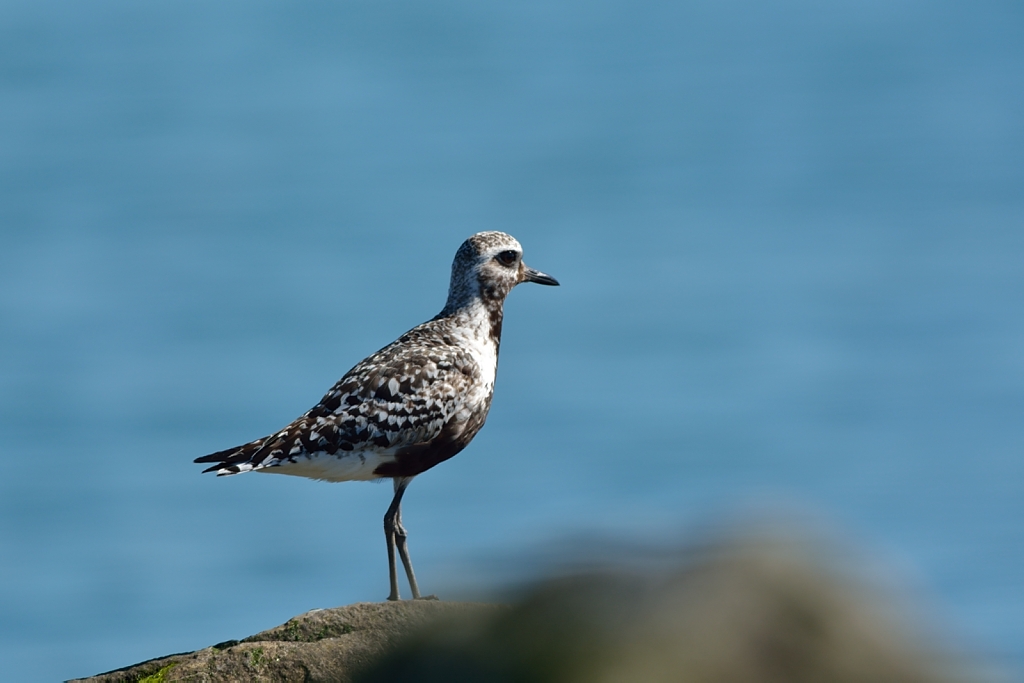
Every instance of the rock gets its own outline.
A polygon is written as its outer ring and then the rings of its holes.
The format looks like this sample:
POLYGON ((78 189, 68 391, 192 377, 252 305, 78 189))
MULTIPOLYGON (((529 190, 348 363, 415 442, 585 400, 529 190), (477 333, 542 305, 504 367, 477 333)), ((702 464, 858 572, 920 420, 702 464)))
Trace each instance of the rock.
POLYGON ((843 573, 824 556, 804 544, 748 540, 695 550, 670 570, 601 571, 549 580, 532 586, 508 609, 489 612, 484 620, 453 622, 414 632, 356 676, 356 683, 521 683, 948 683, 996 679, 981 675, 945 643, 932 643, 904 603, 843 573))
POLYGON ((195 652, 157 659, 85 680, 109 682, 214 681, 334 681, 356 683, 521 683, 912 683, 959 683, 1009 679, 987 674, 939 638, 936 630, 920 628, 922 619, 901 600, 863 582, 833 560, 843 555, 800 543, 764 538, 736 540, 688 550, 671 566, 595 571, 538 582, 525 588, 510 605, 424 601, 361 604, 307 613, 269 631, 195 652))
POLYGON ((366 666, 404 636, 429 622, 477 612, 490 613, 498 609, 495 605, 419 600, 381 603, 359 603, 344 607, 312 611, 294 618, 279 626, 238 641, 229 641, 194 652, 166 656, 82 680, 97 683, 169 683, 175 681, 326 681, 347 682, 352 680, 352 672, 366 666))

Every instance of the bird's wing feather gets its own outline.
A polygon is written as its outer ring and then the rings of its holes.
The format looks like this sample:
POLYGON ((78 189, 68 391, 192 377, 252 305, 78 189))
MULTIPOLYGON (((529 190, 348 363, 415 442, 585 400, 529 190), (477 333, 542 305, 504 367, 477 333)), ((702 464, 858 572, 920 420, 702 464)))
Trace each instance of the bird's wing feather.
POLYGON ((269 467, 323 454, 344 458, 345 452, 370 450, 387 451, 429 442, 440 434, 446 423, 460 411, 470 388, 481 372, 471 355, 456 345, 415 344, 417 328, 357 365, 338 381, 319 403, 279 432, 241 446, 198 458, 195 462, 216 463, 206 471, 230 474, 269 467))

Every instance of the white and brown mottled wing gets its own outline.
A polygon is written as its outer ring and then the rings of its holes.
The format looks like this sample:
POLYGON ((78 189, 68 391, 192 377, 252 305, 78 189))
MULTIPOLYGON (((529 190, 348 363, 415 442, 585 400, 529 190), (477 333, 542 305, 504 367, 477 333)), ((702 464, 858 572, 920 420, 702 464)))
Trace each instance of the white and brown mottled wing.
POLYGON ((415 475, 458 453, 469 442, 483 424, 490 401, 487 395, 485 405, 475 405, 473 388, 479 385, 480 369, 470 353, 456 345, 445 343, 432 321, 404 334, 400 339, 354 366, 314 407, 280 431, 247 444, 199 458, 195 462, 216 463, 207 470, 223 475, 274 468, 279 472, 335 481, 415 475))

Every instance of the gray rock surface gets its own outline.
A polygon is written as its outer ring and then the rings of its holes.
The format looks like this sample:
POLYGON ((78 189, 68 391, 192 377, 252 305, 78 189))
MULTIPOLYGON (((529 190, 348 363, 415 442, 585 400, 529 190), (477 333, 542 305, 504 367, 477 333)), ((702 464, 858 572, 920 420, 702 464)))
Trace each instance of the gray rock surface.
POLYGON ((380 603, 359 603, 344 607, 312 611, 294 618, 279 626, 238 641, 229 641, 194 652, 166 656, 89 678, 77 680, 99 683, 158 683, 178 681, 210 682, 219 681, 352 681, 353 672, 364 667, 404 636, 429 622, 449 619, 456 615, 486 614, 500 609, 493 605, 422 600, 380 603))

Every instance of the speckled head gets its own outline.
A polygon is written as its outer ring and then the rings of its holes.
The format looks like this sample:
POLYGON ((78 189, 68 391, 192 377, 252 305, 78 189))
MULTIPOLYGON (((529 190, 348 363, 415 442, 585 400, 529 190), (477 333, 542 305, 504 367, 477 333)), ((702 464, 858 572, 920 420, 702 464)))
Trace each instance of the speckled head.
POLYGON ((459 248, 454 259, 448 299, 445 310, 451 312, 481 300, 490 308, 497 306, 500 310, 502 302, 514 286, 522 282, 533 282, 546 285, 559 285, 557 281, 550 276, 528 267, 522 259, 522 247, 516 239, 506 233, 495 231, 479 232, 467 239, 459 248))

